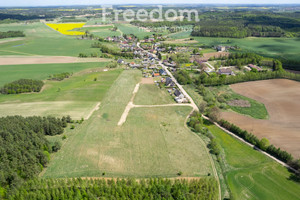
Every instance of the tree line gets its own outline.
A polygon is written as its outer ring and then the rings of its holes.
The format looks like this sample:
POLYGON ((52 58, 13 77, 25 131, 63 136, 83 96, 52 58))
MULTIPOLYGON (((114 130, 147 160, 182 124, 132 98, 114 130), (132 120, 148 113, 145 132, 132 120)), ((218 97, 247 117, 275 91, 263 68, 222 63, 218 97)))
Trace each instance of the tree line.
POLYGON ((177 199, 181 199, 216 200, 218 196, 218 188, 215 178, 203 178, 199 179, 191 180, 175 180, 155 178, 137 180, 133 179, 118 179, 114 180, 94 179, 83 179, 79 178, 67 179, 37 179, 29 181, 22 186, 15 194, 8 196, 12 200, 29 199, 33 200, 50 199, 56 200, 61 199, 84 199, 88 200, 105 199, 124 199, 137 200, 142 199, 149 200, 170 199, 168 200, 177 199))
POLYGON ((134 57, 134 56, 133 52, 121 52, 112 48, 108 47, 108 46, 98 42, 99 43, 94 43, 90 46, 93 48, 100 48, 100 51, 104 54, 110 54, 115 56, 128 58, 133 59, 134 57))
POLYGON ((0 118, 0 200, 1 198, 1 193, 9 193, 18 187, 27 180, 34 178, 39 173, 40 173, 47 164, 50 158, 50 153, 60 150, 60 142, 51 143, 46 139, 45 135, 55 135, 63 133, 64 129, 71 120, 70 117, 57 118, 53 117, 36 117, 8 116, 0 118))
POLYGON ((209 138, 210 140, 208 147, 210 149, 210 153, 214 154, 218 157, 220 153, 221 149, 220 145, 217 143, 215 138, 211 132, 205 127, 203 125, 203 120, 202 115, 198 112, 193 112, 190 117, 187 123, 188 125, 194 132, 202 134, 209 138))
POLYGON ((206 86, 213 86, 226 85, 243 82, 254 81, 261 80, 274 79, 283 78, 298 81, 300 81, 300 75, 298 74, 288 72, 284 70, 279 70, 281 71, 272 71, 252 72, 246 72, 243 74, 238 74, 234 76, 218 75, 211 76, 201 75, 195 81, 196 84, 202 84, 206 86))
MULTIPOLYGON (((243 130, 237 126, 227 121, 222 119, 218 123, 223 127, 242 138, 246 141, 252 144, 262 150, 266 152, 280 160, 286 163, 292 163, 290 162, 297 163, 297 161, 292 161, 294 160, 291 154, 272 145, 268 145, 264 138, 263 140, 262 138, 260 141, 256 136, 251 133, 250 133, 245 130, 243 130)), ((299 169, 299 166, 297 166, 297 169, 299 169)))
POLYGON ((9 31, 5 32, 0 32, 0 39, 6 38, 19 37, 25 37, 25 35, 23 31, 9 31))
POLYGON ((33 92, 40 92, 44 84, 44 82, 40 80, 26 79, 21 79, 4 85, 0 90, 1 93, 4 94, 15 94, 33 92))
POLYGON ((191 84, 192 82, 192 80, 189 74, 186 70, 180 70, 174 73, 174 77, 177 79, 178 83, 183 84, 181 85, 191 84))

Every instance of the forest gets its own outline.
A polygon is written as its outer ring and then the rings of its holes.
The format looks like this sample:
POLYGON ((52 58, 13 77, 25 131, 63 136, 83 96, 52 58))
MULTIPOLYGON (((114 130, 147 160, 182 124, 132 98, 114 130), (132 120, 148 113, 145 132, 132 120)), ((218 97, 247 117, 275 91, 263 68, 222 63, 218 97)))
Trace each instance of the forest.
POLYGON ((44 82, 40 80, 25 79, 21 79, 4 85, 0 90, 1 93, 4 94, 15 94, 33 92, 40 92, 44 84, 44 82))
POLYGON ((36 117, 9 116, 0 118, 0 156, 1 160, 0 165, 0 200, 1 198, 1 191, 7 191, 8 193, 22 185, 25 181, 33 178, 40 173, 50 160, 50 153, 58 151, 60 148, 60 143, 56 142, 52 144, 46 139, 45 135, 55 135, 64 133, 64 129, 71 120, 70 117, 57 118, 53 117, 36 117))
POLYGON ((101 199, 120 199, 133 200, 146 199, 150 200, 169 199, 169 200, 176 199, 180 199, 217 200, 218 190, 216 179, 212 178, 203 178, 192 180, 176 180, 152 178, 148 179, 142 179, 138 181, 133 179, 115 179, 108 180, 102 179, 88 179, 75 178, 71 179, 44 179, 28 181, 22 188, 13 195, 8 198, 14 200, 27 199, 37 200, 46 199, 51 199, 55 200, 62 199, 90 199, 94 200, 101 199))
POLYGON ((20 31, 8 31, 6 32, 0 32, 0 39, 6 38, 19 37, 25 37, 25 36, 24 32, 20 31))
POLYGON ((182 21, 177 21, 171 22, 167 21, 155 22, 151 22, 131 21, 133 25, 151 28, 166 27, 171 31, 173 27, 179 27, 194 26, 190 36, 213 37, 228 37, 233 38, 256 37, 298 37, 300 34, 300 28, 299 13, 293 13, 262 11, 249 10, 231 12, 233 11, 205 11, 199 10, 199 22, 194 21, 196 17, 192 16, 193 21, 188 21, 186 18, 182 21))

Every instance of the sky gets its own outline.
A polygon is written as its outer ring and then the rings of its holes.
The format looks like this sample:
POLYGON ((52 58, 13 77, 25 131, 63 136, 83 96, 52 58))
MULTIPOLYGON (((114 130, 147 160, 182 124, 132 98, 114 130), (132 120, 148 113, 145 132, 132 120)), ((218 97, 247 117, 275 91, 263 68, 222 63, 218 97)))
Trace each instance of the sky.
POLYGON ((15 6, 13 7, 32 6, 45 6, 68 5, 92 5, 115 4, 178 4, 182 3, 189 4, 194 4, 192 3, 199 4, 300 4, 300 0, 212 0, 214 1, 206 0, 146 0, 148 1, 142 0, 87 0, 12 0, 8 1, 4 0, 0 0, 0 7, 15 6))

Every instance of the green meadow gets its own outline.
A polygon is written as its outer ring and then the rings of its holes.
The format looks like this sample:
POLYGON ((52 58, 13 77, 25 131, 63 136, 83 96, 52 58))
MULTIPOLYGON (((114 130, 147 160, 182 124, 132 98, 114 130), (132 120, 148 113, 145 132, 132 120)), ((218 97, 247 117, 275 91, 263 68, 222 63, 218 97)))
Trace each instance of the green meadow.
POLYGON ((7 31, 11 30, 16 31, 24 31, 25 35, 24 40, 2 43, 0 43, 0 55, 19 55, 32 56, 36 55, 59 56, 78 56, 82 52, 91 53, 97 50, 90 48, 93 41, 87 40, 81 40, 74 36, 69 36, 63 35, 42 23, 33 23, 31 24, 10 24, 0 25, 0 31, 7 31))
POLYGON ((291 173, 285 168, 271 159, 250 147, 244 144, 226 133, 214 125, 208 125, 209 130, 211 131, 222 148, 221 159, 221 165, 231 192, 232 199, 250 199, 279 200, 285 199, 294 200, 299 199, 300 193, 300 184, 291 179, 293 174, 291 173))
MULTIPOLYGON (((93 110, 97 108, 97 106, 102 100, 108 90, 122 70, 119 69, 115 70, 103 71, 104 63, 102 63, 102 67, 97 63, 94 67, 98 66, 98 68, 90 69, 94 64, 83 66, 88 69, 75 73, 69 78, 62 81, 45 81, 45 85, 43 89, 40 93, 21 94, 9 95, 0 95, 0 116, 15 115, 21 115, 25 116, 40 115, 45 116, 49 115, 62 117, 61 116, 69 115, 75 119, 87 118, 93 110)), ((42 72, 38 73, 40 71, 31 71, 32 73, 30 77, 30 71, 28 71, 28 77, 25 76, 25 78, 43 79, 47 74, 42 72)), ((43 66, 45 71, 49 72, 45 66, 43 66)), ((64 72, 69 68, 63 68, 64 72)), ((24 78, 23 76, 18 78, 24 78)))
POLYGON ((161 88, 161 89, 153 83, 154 84, 141 84, 139 88, 139 90, 135 97, 134 102, 134 104, 139 105, 154 105, 169 104, 176 103, 170 94, 169 95, 166 88, 161 88))
POLYGON ((108 64, 105 62, 99 62, 97 63, 74 63, 52 64, 39 64, 17 65, 1 65, 0 68, 0 87, 7 83, 24 78, 27 79, 34 79, 43 80, 48 79, 49 75, 56 74, 64 72, 75 73, 86 69, 101 68, 105 67, 108 64))
MULTIPOLYGON (((117 125, 120 118, 126 106, 130 100, 135 86, 140 80, 141 76, 139 70, 125 70, 114 83, 105 97, 102 102, 99 110, 95 111, 90 119, 77 126, 74 130, 69 129, 65 134, 67 139, 63 141, 63 145, 61 150, 53 155, 49 165, 42 174, 44 178, 83 177, 94 177, 101 176, 104 171, 106 177, 176 177, 178 172, 181 171, 183 176, 202 177, 212 173, 212 170, 208 155, 199 137, 195 135, 184 125, 187 115, 191 112, 191 108, 187 107, 143 108, 135 108, 131 109, 125 123, 121 126, 117 125)), ((61 136, 56 136, 58 140, 61 140, 61 136)))

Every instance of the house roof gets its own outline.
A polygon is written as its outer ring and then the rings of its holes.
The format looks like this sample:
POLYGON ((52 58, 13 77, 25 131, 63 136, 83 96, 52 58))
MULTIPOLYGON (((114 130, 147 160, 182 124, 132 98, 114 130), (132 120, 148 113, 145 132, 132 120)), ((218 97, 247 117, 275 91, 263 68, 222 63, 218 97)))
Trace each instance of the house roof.
POLYGON ((181 95, 181 93, 177 88, 174 93, 175 96, 177 96, 181 95))
POLYGON ((219 73, 224 74, 231 74, 232 72, 233 71, 229 68, 220 68, 219 71, 219 73))

